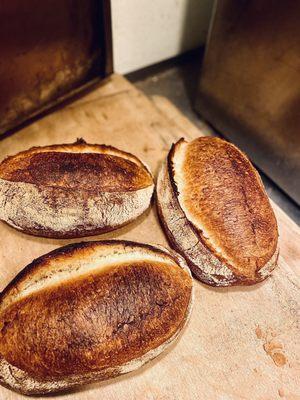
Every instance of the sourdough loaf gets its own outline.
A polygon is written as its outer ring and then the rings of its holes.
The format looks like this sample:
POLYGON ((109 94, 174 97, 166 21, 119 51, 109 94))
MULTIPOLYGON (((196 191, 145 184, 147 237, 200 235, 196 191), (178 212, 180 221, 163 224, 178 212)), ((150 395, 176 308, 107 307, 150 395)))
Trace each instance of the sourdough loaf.
POLYGON ((184 326, 190 313, 192 301, 192 278, 184 260, 178 255, 161 248, 124 241, 99 241, 68 245, 43 256, 29 264, 8 286, 1 295, 0 302, 0 380, 2 384, 14 390, 27 394, 39 394, 60 391, 78 385, 111 378, 134 370, 155 357, 172 343, 184 326))
POLYGON ((277 265, 278 255, 278 231, 275 216, 259 175, 245 155, 233 145, 218 138, 202 137, 189 143, 182 139, 173 145, 159 174, 157 186, 157 203, 159 216, 167 236, 172 245, 186 260, 195 276, 202 281, 213 286, 244 285, 256 283, 266 278, 277 265))
POLYGON ((70 238, 97 234, 109 231, 128 223, 136 218, 146 210, 149 206, 154 187, 152 176, 144 164, 134 156, 110 146, 86 144, 82 139, 73 144, 55 145, 44 147, 35 147, 5 159, 0 165, 0 218, 12 226, 27 233, 40 236, 59 238, 70 238))

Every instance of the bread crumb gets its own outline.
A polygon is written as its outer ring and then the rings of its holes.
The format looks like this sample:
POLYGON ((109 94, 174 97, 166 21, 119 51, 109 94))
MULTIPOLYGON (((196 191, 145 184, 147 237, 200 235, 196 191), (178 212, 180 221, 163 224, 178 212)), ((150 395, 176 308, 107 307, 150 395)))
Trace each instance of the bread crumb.
POLYGON ((282 344, 278 343, 279 342, 275 342, 269 341, 271 342, 266 342, 263 346, 265 351, 268 353, 273 352, 275 350, 279 350, 283 348, 282 344))
POLYGON ((273 353, 271 356, 276 366, 282 367, 283 366, 286 364, 286 358, 284 354, 282 353, 276 352, 277 353, 273 353))
POLYGON ((263 333, 259 325, 258 325, 255 330, 256 335, 258 339, 261 339, 263 337, 263 333))
POLYGON ((276 333, 271 329, 267 329, 264 333, 262 330, 258 324, 255 330, 256 337, 264 342, 263 344, 263 348, 267 355, 271 357, 273 361, 276 366, 280 367, 284 366, 287 362, 287 359, 283 352, 283 345, 277 341, 276 341, 272 338, 276 337, 276 333))

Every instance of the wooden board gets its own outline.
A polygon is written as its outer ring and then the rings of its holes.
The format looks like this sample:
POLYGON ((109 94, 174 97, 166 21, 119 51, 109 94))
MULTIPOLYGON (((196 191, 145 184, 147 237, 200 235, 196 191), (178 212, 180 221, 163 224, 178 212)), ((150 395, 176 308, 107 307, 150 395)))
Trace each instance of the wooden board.
MULTIPOLYGON (((195 281, 195 303, 191 320, 180 339, 171 349, 149 364, 138 371, 111 381, 87 386, 75 392, 56 396, 60 400, 95 400, 99 399, 124 400, 228 400, 247 399, 251 400, 300 399, 299 290, 300 244, 300 229, 274 204, 279 224, 281 253, 279 267, 267 281, 252 287, 244 288, 212 288, 195 281)), ((190 139, 203 134, 184 117, 175 107, 162 97, 147 98, 122 77, 114 75, 93 92, 38 121, 0 142, 0 159, 32 146, 74 141, 79 136, 90 142, 110 144, 135 154, 148 163, 155 175, 172 142, 183 136, 190 139)), ((61 240, 43 239, 25 235, 1 223, 0 228, 0 291, 4 288, 14 275, 35 258, 55 248, 77 240, 61 240)), ((137 221, 120 230, 90 239, 121 238, 168 245, 158 222, 154 205, 150 210, 137 221)), ((15 400, 25 398, 0 386, 0 400, 15 400)))

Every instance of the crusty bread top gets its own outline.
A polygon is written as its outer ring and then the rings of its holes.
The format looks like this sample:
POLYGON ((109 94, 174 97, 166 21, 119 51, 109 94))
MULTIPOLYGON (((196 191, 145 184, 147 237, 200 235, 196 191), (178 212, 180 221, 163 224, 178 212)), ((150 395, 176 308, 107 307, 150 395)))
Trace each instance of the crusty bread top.
POLYGON ((103 241, 83 242, 62 247, 38 258, 21 271, 0 295, 0 313, 10 304, 39 291, 75 278, 81 277, 94 272, 101 273, 117 264, 126 263, 131 260, 139 261, 143 260, 145 261, 149 260, 154 261, 168 265, 176 265, 175 260, 167 253, 149 245, 136 243, 128 241, 109 240, 103 241))
POLYGON ((278 237, 277 226, 274 214, 260 178, 248 159, 242 152, 233 145, 218 138, 201 137, 189 143, 181 139, 173 148, 169 155, 169 165, 177 193, 179 202, 187 218, 197 231, 205 245, 219 258, 227 263, 238 276, 253 278, 256 272, 270 260, 276 250, 278 237))
POLYGON ((147 187, 153 184, 152 176, 147 169, 135 156, 112 147, 103 145, 90 145, 81 140, 73 144, 56 145, 44 147, 36 147, 7 158, 0 165, 0 178, 10 181, 23 182, 46 186, 69 188, 75 188, 89 190, 96 190, 108 192, 117 192, 137 190, 147 187))
POLYGON ((9 286, 2 295, 0 313, 0 354, 11 364, 37 377, 48 379, 90 372, 109 367, 115 367, 134 359, 159 346, 174 335, 184 322, 191 298, 192 280, 189 273, 181 267, 171 255, 151 246, 122 241, 107 241, 76 244, 59 249, 40 258, 27 267, 9 286))

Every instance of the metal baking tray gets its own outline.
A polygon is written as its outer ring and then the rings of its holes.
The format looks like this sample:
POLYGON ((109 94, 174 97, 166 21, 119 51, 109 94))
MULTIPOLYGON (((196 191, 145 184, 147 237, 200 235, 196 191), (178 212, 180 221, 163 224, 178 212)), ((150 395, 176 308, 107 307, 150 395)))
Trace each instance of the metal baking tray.
POLYGON ((13 130, 29 119, 70 97, 92 83, 102 79, 112 72, 111 18, 110 13, 110 2, 106 0, 42 0, 3 0, 0 4, 0 54, 0 134, 13 130))
POLYGON ((300 10, 300 2, 289 0, 285 2, 266 0, 243 1, 223 0, 216 3, 203 65, 196 107, 200 114, 214 127, 244 150, 259 167, 300 205, 300 90, 300 26, 299 22, 300 10))

